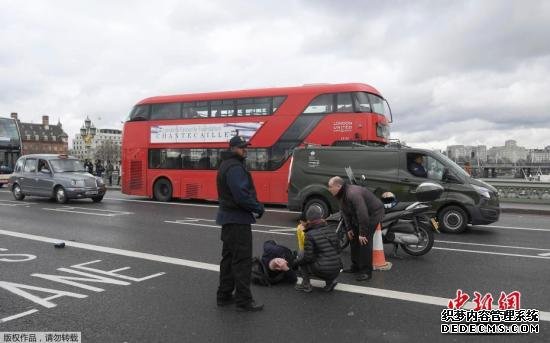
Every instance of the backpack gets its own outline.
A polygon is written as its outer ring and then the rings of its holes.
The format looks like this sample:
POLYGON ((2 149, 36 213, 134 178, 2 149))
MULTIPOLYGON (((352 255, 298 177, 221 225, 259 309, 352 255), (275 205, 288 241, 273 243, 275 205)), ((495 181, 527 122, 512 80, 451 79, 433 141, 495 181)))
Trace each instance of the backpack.
POLYGON ((266 268, 260 259, 256 257, 253 257, 252 261, 251 276, 251 282, 258 285, 265 286, 271 286, 271 282, 266 268))

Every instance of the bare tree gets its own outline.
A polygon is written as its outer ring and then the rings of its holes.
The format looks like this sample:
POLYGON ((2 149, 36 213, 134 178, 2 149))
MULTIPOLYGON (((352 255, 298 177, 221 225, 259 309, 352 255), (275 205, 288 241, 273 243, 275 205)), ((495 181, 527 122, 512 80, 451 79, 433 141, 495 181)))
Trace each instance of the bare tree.
POLYGON ((96 148, 94 156, 95 159, 99 159, 105 162, 110 160, 113 164, 116 161, 120 160, 121 153, 120 152, 120 145, 112 140, 105 140, 96 148))

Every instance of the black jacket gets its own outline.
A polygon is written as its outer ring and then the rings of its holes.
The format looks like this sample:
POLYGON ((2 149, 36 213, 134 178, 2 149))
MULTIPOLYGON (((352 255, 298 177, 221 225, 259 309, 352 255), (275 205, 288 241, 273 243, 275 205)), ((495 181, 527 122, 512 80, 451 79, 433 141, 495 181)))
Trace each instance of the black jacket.
POLYGON ((256 222, 253 213, 261 215, 264 211, 263 205, 258 202, 254 185, 251 175, 245 167, 245 160, 238 155, 229 151, 225 151, 221 153, 222 162, 219 167, 217 178, 217 187, 219 203, 219 209, 216 221, 220 225, 231 224, 250 224, 256 222))
POLYGON ((384 204, 373 193, 366 188, 356 185, 344 184, 337 196, 340 201, 340 205, 345 224, 348 231, 356 228, 361 236, 372 236, 377 224, 383 219, 384 213, 384 204))
POLYGON ((299 258, 295 260, 294 265, 298 266, 310 264, 313 264, 317 275, 322 278, 333 279, 338 275, 342 267, 342 262, 340 256, 340 251, 338 239, 336 232, 336 225, 327 225, 323 222, 316 224, 308 224, 305 231, 304 253, 299 258))
POLYGON ((268 272, 269 277, 272 284, 284 281, 284 282, 293 283, 297 282, 297 277, 294 271, 291 269, 287 271, 273 271, 269 270, 269 264, 272 259, 277 258, 282 258, 286 260, 290 267, 294 259, 294 255, 292 251, 288 248, 284 246, 278 244, 273 240, 269 240, 264 242, 263 249, 263 254, 261 260, 263 264, 268 272))

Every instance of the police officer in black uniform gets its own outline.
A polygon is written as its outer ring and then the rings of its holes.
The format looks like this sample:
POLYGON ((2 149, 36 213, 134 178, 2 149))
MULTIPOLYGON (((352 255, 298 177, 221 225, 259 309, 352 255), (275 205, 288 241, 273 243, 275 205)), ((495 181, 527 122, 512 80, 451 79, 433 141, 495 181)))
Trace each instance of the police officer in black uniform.
POLYGON ((235 303, 238 311, 259 311, 263 309, 263 305, 254 302, 250 289, 252 258, 252 237, 251 224, 264 214, 264 206, 256 199, 256 192, 251 175, 245 166, 246 148, 249 144, 242 136, 234 136, 229 143, 230 149, 221 153, 221 162, 217 176, 217 186, 219 201, 219 208, 216 221, 222 228, 221 239, 223 243, 222 258, 220 265, 220 281, 217 293, 217 303, 219 307, 235 303))

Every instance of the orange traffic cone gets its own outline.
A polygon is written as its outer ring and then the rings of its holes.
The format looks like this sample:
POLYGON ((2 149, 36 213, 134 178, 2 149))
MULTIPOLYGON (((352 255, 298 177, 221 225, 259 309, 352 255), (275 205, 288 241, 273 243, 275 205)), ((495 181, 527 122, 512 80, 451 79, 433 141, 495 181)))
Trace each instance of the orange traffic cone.
POLYGON ((381 226, 379 223, 376 228, 375 233, 373 239, 373 270, 377 270, 386 271, 391 269, 392 263, 385 260, 384 250, 382 237, 381 226))

